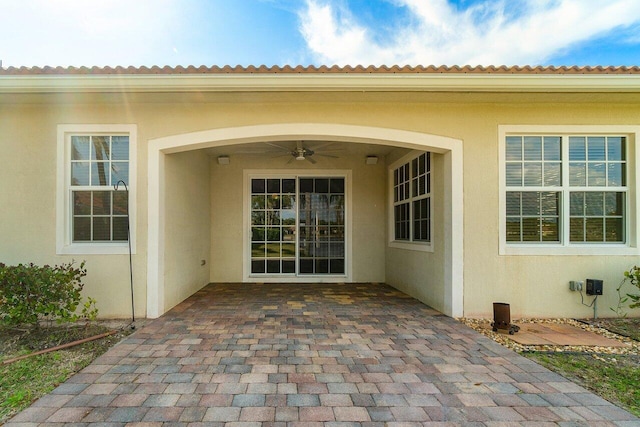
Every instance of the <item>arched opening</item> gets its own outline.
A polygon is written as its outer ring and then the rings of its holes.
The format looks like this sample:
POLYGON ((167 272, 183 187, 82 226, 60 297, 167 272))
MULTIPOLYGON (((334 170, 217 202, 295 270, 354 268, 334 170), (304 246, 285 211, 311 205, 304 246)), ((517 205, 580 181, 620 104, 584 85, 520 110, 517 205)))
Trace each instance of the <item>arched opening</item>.
MULTIPOLYGON (((205 149, 215 150, 225 147, 257 143, 275 143, 281 141, 329 141, 338 143, 382 146, 431 152, 440 157, 442 172, 441 193, 441 215, 439 223, 442 229, 441 254, 442 271, 438 302, 430 301, 421 288, 420 277, 400 277, 395 273, 385 276, 386 282, 433 306, 448 315, 457 317, 463 315, 463 246, 462 141, 451 138, 395 129, 329 124, 288 123, 279 124, 225 128, 189 133, 150 140, 148 147, 148 229, 147 317, 156 318, 177 302, 166 298, 173 285, 165 280, 172 267, 166 264, 166 230, 173 225, 167 223, 167 197, 171 198, 175 192, 173 180, 167 188, 167 174, 173 167, 173 156, 205 149)), ((315 175, 327 175, 327 171, 315 169, 315 175)), ((346 245, 351 245, 351 237, 347 232, 346 245)), ((245 170, 244 177, 250 176, 250 171, 245 170)), ((388 218, 381 218, 382 223, 386 224, 388 218)), ((358 246, 347 250, 358 251, 358 246)), ((346 274, 347 281, 354 279, 346 274)), ((389 259, 390 249, 385 256, 389 259)), ((292 280, 304 281, 297 277, 292 280)), ((420 257, 414 261, 420 263, 420 257)), ((242 280, 247 280, 245 273, 242 280)))

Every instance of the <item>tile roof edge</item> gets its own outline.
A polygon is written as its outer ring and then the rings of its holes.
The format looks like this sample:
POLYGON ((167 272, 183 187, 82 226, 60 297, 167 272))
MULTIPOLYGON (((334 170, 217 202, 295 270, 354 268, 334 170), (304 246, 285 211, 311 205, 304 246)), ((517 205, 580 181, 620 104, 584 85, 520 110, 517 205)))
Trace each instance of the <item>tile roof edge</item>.
POLYGON ((267 66, 263 65, 257 66, 192 66, 173 66, 109 67, 52 67, 48 66, 40 67, 0 67, 0 75, 21 76, 66 75, 72 76, 93 75, 214 75, 233 74, 237 75, 250 74, 365 74, 474 74, 553 75, 605 75, 609 74, 620 75, 635 75, 640 74, 640 66, 488 66, 401 66, 397 65, 389 66, 361 66, 300 66, 267 66))

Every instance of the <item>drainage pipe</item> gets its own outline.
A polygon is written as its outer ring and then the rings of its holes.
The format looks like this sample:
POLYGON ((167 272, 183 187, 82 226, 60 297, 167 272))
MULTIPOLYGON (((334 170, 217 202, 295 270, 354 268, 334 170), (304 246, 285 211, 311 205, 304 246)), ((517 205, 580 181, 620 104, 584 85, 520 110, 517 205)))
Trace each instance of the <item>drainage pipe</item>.
POLYGON ((43 354, 68 348, 85 343, 106 337, 114 334, 118 332, 118 330, 113 330, 101 334, 79 340, 42 350, 10 359, 2 361, 2 365, 7 365, 15 362, 21 360, 34 356, 43 354))

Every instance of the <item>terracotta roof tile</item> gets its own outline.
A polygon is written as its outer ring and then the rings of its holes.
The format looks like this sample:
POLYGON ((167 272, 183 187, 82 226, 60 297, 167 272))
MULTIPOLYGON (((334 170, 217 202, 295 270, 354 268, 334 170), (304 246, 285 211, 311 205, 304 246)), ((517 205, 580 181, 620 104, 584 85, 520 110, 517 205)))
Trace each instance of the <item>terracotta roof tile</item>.
POLYGON ((640 74, 640 66, 582 66, 497 66, 400 66, 396 65, 390 66, 318 66, 264 66, 203 66, 180 66, 124 67, 120 66, 114 67, 14 67, 0 68, 0 75, 100 75, 152 75, 156 74, 167 75, 194 74, 365 74, 398 74, 403 73, 426 74, 553 74, 557 75, 572 74, 640 74))

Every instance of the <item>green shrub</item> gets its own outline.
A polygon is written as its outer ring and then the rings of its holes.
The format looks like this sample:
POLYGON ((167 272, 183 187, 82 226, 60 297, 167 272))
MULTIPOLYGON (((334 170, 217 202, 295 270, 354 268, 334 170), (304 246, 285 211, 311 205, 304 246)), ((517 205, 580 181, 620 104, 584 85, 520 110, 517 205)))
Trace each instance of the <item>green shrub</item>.
POLYGON ((634 266, 628 271, 624 271, 624 278, 616 290, 618 294, 618 304, 616 308, 610 308, 615 312, 624 318, 627 314, 623 307, 628 302, 630 301, 629 308, 636 308, 640 307, 640 293, 625 293, 621 290, 625 284, 629 283, 640 290, 640 267, 634 266))
POLYGON ((94 299, 90 298, 83 305, 79 315, 76 311, 82 300, 81 292, 84 286, 81 280, 86 274, 85 264, 83 261, 77 269, 72 263, 52 267, 47 265, 41 267, 33 264, 10 266, 0 263, 0 321, 9 325, 29 324, 37 327, 41 321, 75 321, 81 318, 94 319, 97 315, 97 310, 94 299))

